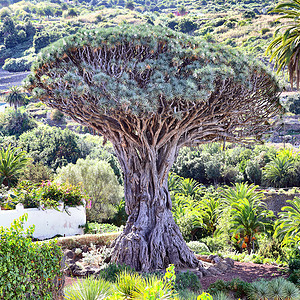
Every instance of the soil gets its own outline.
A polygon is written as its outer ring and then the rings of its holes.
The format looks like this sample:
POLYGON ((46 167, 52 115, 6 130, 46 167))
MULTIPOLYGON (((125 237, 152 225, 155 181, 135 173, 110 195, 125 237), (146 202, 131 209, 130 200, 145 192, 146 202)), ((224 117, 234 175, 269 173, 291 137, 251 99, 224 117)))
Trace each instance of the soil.
MULTIPOLYGON (((272 265, 261 264, 238 262, 235 261, 234 267, 223 275, 215 276, 210 276, 204 277, 200 279, 203 289, 206 290, 209 286, 211 284, 220 279, 226 281, 230 281, 235 278, 239 278, 244 281, 251 282, 264 278, 269 280, 278 277, 287 277, 286 269, 282 268, 272 265)), ((74 284, 78 278, 66 277, 65 286, 74 284)))
POLYGON ((234 262, 234 267, 223 275, 215 276, 210 276, 204 277, 200 280, 203 288, 205 291, 209 286, 209 285, 213 283, 219 279, 226 281, 230 281, 235 278, 239 278, 244 281, 249 282, 256 281, 263 278, 269 280, 278 277, 287 277, 286 269, 282 268, 272 265, 260 264, 240 262, 234 262))

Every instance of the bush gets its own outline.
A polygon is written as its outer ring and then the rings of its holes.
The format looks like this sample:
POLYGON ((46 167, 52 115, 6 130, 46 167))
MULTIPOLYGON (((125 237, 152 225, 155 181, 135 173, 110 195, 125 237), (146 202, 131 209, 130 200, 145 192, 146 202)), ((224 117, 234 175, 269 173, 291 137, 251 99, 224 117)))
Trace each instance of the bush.
POLYGON ((13 222, 10 228, 6 228, 0 227, 0 241, 1 245, 0 250, 0 299, 7 299, 15 300, 24 299, 54 299, 64 286, 57 284, 56 286, 53 281, 61 282, 62 274, 60 264, 62 257, 62 252, 60 247, 53 240, 46 243, 40 243, 32 242, 31 237, 34 231, 34 225, 24 230, 24 223, 27 219, 26 214, 13 222))
POLYGON ((31 67, 32 64, 35 59, 35 56, 29 55, 30 56, 26 56, 18 58, 10 58, 6 59, 4 65, 3 64, 3 69, 10 72, 19 72, 30 71, 31 67))
POLYGON ((0 130, 3 135, 8 136, 13 135, 17 136, 17 137, 23 133, 36 127, 37 126, 35 122, 28 115, 28 114, 19 110, 15 110, 11 108, 12 109, 6 109, 4 113, 0 114, 0 130))
POLYGON ((58 109, 54 109, 51 113, 50 117, 51 119, 52 120, 58 122, 63 121, 64 118, 64 114, 60 111, 58 109))
POLYGON ((206 244, 198 241, 190 241, 187 245, 190 249, 196 253, 210 252, 209 248, 205 245, 206 244))
POLYGON ((32 130, 24 133, 20 136, 19 140, 19 144, 22 149, 27 151, 29 155, 33 158, 35 163, 40 162, 54 169, 61 166, 65 165, 68 163, 75 163, 78 158, 82 157, 82 154, 78 144, 78 136, 73 132, 67 129, 63 130, 56 127, 40 126, 32 130))
POLYGON ((40 205, 46 208, 57 208, 60 203, 64 203, 64 207, 74 207, 78 206, 83 205, 83 201, 85 196, 81 193, 79 186, 72 186, 69 184, 63 184, 59 185, 55 183, 49 182, 44 182, 40 185, 34 184, 28 181, 24 181, 19 183, 17 187, 12 189, 7 201, 5 208, 8 209, 14 209, 16 204, 21 203, 23 204, 25 208, 36 208, 40 207, 40 205))
POLYGON ((70 164, 58 170, 59 180, 62 182, 68 182, 76 186, 80 183, 82 183, 82 189, 85 190, 92 202, 91 209, 87 210, 87 219, 92 222, 100 222, 104 219, 111 218, 116 211, 116 207, 120 202, 123 196, 123 192, 122 188, 119 184, 113 171, 108 162, 104 161, 85 159, 79 159, 76 164, 70 164))
POLYGON ((181 272, 176 275, 175 286, 174 286, 176 290, 182 290, 187 289, 187 288, 193 292, 200 292, 200 291, 202 288, 201 283, 197 275, 192 272, 188 271, 186 272, 181 272))
POLYGON ((87 234, 99 234, 112 232, 116 232, 120 231, 120 227, 115 226, 115 225, 103 223, 99 224, 100 223, 93 223, 87 222, 84 229, 84 233, 87 234))
POLYGON ((129 272, 133 272, 133 269, 125 265, 120 265, 112 263, 111 263, 104 269, 99 272, 99 277, 100 277, 107 281, 114 283, 117 281, 118 275, 119 275, 125 271, 129 272))
POLYGON ((41 183, 41 182, 50 180, 50 182, 53 178, 53 171, 42 163, 41 162, 34 164, 31 162, 24 168, 23 173, 20 179, 20 181, 30 181, 35 184, 41 183))

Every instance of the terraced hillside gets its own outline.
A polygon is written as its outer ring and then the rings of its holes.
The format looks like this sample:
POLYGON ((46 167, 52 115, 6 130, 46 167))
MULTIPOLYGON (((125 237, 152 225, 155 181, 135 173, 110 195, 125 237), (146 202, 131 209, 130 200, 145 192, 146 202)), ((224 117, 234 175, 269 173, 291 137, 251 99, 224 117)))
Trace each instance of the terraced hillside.
POLYGON ((22 82, 30 72, 26 71, 27 72, 9 72, 2 69, 0 69, 0 90, 1 92, 5 92, 7 90, 12 86, 19 85, 21 85, 22 82))

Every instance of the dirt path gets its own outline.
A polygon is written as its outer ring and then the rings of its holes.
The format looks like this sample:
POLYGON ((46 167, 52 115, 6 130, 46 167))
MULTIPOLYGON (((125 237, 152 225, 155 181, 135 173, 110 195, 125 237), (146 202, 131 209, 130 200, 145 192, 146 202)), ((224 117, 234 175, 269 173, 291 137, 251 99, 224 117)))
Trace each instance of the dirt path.
POLYGON ((239 278, 244 281, 250 282, 258 280, 263 278, 268 279, 279 277, 287 277, 286 273, 284 268, 279 268, 275 266, 271 265, 261 264, 250 263, 238 262, 235 261, 234 267, 223 275, 217 276, 210 276, 204 277, 200 280, 203 288, 205 291, 209 286, 209 285, 219 279, 226 281, 230 281, 235 278, 239 278))

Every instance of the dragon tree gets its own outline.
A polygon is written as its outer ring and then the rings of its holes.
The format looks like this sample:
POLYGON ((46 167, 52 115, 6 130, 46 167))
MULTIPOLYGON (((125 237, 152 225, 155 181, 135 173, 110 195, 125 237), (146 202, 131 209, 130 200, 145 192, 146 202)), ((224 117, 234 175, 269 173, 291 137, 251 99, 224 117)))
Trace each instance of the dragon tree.
POLYGON ((145 271, 164 268, 171 263, 178 267, 198 267, 198 261, 186 245, 171 213, 172 204, 168 189, 168 174, 178 152, 181 147, 222 140, 230 142, 253 141, 259 138, 269 127, 268 120, 276 115, 280 109, 278 84, 271 74, 267 72, 263 66, 238 52, 162 28, 143 25, 138 27, 134 26, 125 26, 81 32, 57 42, 44 50, 32 69, 32 73, 27 80, 27 88, 39 99, 51 107, 56 108, 67 114, 80 123, 88 126, 101 134, 105 140, 110 140, 123 170, 126 207, 126 211, 129 216, 123 232, 114 242, 112 261, 128 265, 136 269, 145 271))

